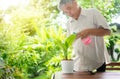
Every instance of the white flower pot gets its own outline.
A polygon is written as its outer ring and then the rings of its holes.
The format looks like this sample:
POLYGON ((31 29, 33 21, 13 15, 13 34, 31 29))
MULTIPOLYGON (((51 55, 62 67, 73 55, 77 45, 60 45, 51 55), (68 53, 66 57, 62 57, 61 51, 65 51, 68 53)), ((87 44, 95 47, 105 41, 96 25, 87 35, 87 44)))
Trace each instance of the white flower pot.
POLYGON ((73 73, 73 70, 74 64, 73 60, 63 60, 61 61, 62 73, 73 73))

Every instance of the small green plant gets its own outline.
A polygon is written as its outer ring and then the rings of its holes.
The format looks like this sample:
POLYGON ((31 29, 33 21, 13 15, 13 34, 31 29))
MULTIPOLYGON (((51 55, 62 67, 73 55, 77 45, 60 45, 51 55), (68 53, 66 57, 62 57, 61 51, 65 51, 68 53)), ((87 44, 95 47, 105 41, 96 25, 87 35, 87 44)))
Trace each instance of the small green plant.
POLYGON ((56 43, 62 50, 64 55, 64 59, 67 60, 68 60, 68 50, 69 48, 73 43, 76 38, 76 34, 72 34, 63 41, 57 39, 56 42, 56 43))
POLYGON ((116 33, 118 29, 117 28, 116 26, 112 26, 111 29, 111 35, 106 38, 106 46, 109 54, 110 54, 112 62, 113 61, 119 61, 120 56, 119 52, 119 48, 115 48, 116 45, 120 38, 120 36, 116 33), (114 56, 115 52, 114 54, 115 51, 117 55, 117 58, 115 58, 115 54, 114 56))

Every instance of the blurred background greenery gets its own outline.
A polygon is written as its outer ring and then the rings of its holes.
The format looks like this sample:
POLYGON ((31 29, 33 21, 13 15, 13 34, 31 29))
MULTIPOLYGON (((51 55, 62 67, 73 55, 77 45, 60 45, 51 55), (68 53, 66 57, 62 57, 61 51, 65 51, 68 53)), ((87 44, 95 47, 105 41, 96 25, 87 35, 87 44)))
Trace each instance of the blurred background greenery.
MULTIPOLYGON (((62 58, 63 54, 61 50, 54 41, 55 39, 64 40, 66 36, 66 30, 64 26, 64 22, 68 18, 61 13, 57 8, 57 6, 58 0, 0 0, 0 67, 1 67, 1 63, 3 66, 3 62, 5 64, 3 68, 1 68, 0 69, 0 79, 5 79, 9 78, 16 79, 50 79, 52 73, 61 70, 60 62, 62 58)), ((84 8, 97 8, 104 16, 107 20, 108 24, 112 24, 112 18, 119 15, 120 13, 120 0, 77 0, 80 5, 84 8)), ((106 36, 105 39, 106 46, 111 56, 111 60, 116 62, 120 62, 120 31, 118 27, 118 26, 114 25, 114 24, 110 26, 112 33, 110 36, 106 36)))

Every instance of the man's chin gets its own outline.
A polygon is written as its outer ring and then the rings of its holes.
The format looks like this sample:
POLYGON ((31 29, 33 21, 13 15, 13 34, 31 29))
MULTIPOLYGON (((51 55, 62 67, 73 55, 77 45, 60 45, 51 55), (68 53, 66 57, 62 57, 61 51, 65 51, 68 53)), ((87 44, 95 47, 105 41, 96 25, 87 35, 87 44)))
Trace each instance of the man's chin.
POLYGON ((72 16, 71 17, 75 19, 77 18, 73 16, 72 16))
POLYGON ((73 16, 69 16, 73 18, 75 17, 73 16))

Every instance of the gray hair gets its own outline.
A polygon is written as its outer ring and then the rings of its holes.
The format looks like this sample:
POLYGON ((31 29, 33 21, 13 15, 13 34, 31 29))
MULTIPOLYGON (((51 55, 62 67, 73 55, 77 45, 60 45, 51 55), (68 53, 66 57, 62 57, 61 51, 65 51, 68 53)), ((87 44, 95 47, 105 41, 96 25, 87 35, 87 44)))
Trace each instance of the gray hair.
POLYGON ((59 1, 58 4, 58 8, 60 11, 62 6, 68 4, 66 3, 71 3, 75 0, 57 0, 59 1))

